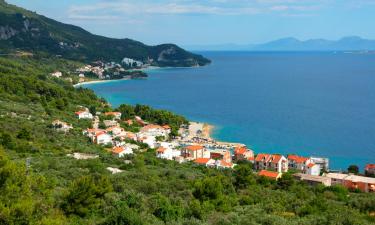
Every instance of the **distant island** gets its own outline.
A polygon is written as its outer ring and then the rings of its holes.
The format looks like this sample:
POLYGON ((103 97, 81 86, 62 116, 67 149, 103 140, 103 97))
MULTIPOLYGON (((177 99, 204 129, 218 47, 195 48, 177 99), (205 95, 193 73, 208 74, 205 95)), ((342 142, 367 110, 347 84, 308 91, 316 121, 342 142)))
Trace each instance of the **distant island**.
POLYGON ((349 37, 344 37, 338 40, 316 39, 311 39, 303 41, 292 37, 284 38, 269 42, 261 44, 228 44, 206 45, 194 45, 186 46, 184 47, 190 50, 198 50, 221 51, 286 51, 375 51, 375 40, 371 40, 362 38, 357 36, 347 36, 349 37))

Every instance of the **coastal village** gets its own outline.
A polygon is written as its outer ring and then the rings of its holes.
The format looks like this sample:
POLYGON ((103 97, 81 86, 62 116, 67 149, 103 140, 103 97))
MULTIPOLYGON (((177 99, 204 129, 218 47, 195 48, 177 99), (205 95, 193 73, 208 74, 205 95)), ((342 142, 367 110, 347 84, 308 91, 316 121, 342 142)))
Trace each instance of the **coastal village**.
POLYGON ((142 70, 146 68, 150 68, 152 61, 151 59, 148 59, 146 63, 133 59, 129 58, 125 58, 119 63, 114 62, 110 62, 96 61, 91 63, 83 66, 77 69, 72 74, 75 76, 66 76, 69 74, 64 74, 60 71, 56 71, 50 74, 52 77, 64 79, 71 83, 81 83, 90 81, 95 80, 107 80, 130 79, 135 79, 146 78, 148 75, 142 70), (78 78, 79 79, 74 81, 72 78, 78 78))
MULTIPOLYGON (((266 153, 256 153, 245 145, 238 143, 229 143, 217 141, 210 137, 212 127, 207 124, 192 122, 179 128, 177 137, 171 137, 171 127, 167 124, 162 125, 152 124, 145 121, 140 117, 136 116, 132 119, 123 120, 121 112, 97 112, 94 116, 88 108, 80 107, 79 111, 75 112, 76 117, 81 120, 88 120, 92 121, 92 127, 83 131, 83 133, 89 140, 95 144, 102 145, 115 157, 124 158, 128 155, 136 154, 145 149, 139 146, 143 145, 155 150, 156 157, 165 160, 171 160, 181 163, 192 163, 198 166, 220 169, 233 169, 239 163, 251 163, 255 172, 259 175, 274 180, 279 180, 287 171, 291 172, 296 179, 311 185, 322 185, 327 186, 338 185, 342 185, 351 190, 359 190, 363 192, 375 192, 375 178, 371 177, 375 175, 375 164, 370 164, 366 166, 365 171, 367 176, 362 176, 353 174, 330 171, 329 158, 310 156, 306 157, 292 154, 283 156, 285 155, 266 153), (130 126, 136 125, 140 127, 139 132, 131 132, 120 125, 123 124, 130 126)), ((74 127, 62 121, 56 120, 52 124, 55 129, 61 132, 67 132, 74 127)), ((98 157, 99 156, 76 153, 72 156, 77 159, 86 159, 98 157)), ((112 173, 120 173, 122 170, 115 168, 106 168, 112 173)))

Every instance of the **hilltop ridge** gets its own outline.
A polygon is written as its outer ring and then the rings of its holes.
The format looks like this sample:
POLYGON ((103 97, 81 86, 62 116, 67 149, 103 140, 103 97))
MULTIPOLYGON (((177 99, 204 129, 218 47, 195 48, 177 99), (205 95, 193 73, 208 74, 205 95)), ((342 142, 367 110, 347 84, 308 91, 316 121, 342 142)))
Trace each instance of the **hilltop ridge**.
POLYGON ((3 0, 0 0, 0 35, 0 52, 6 53, 18 50, 41 53, 60 56, 67 59, 83 61, 87 62, 97 60, 120 62, 124 57, 135 59, 151 65, 164 67, 169 66, 173 67, 177 66, 182 67, 202 66, 211 62, 202 56, 188 52, 174 44, 163 44, 155 46, 149 46, 137 41, 125 38, 119 39, 105 37, 93 34, 77 26, 62 23, 19 7, 7 3, 3 0))

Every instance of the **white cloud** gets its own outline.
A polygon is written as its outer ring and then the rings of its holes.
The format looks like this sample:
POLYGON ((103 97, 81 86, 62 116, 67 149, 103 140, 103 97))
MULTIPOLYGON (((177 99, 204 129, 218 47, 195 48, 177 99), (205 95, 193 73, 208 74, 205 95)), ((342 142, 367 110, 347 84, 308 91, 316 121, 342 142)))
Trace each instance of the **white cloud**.
POLYGON ((199 14, 210 15, 251 15, 265 13, 280 13, 280 16, 286 13, 292 13, 317 10, 322 7, 324 2, 330 2, 331 0, 252 0, 208 0, 203 2, 196 0, 161 0, 157 1, 145 0, 113 0, 109 1, 107 0, 88 5, 77 5, 71 6, 68 12, 70 19, 89 18, 91 17, 101 19, 115 20, 120 18, 137 14, 147 15, 148 14, 179 15, 199 14))
POLYGON ((102 15, 94 16, 96 15, 82 15, 76 14, 72 14, 68 16, 70 17, 68 18, 75 20, 116 20, 120 18, 118 16, 102 15))

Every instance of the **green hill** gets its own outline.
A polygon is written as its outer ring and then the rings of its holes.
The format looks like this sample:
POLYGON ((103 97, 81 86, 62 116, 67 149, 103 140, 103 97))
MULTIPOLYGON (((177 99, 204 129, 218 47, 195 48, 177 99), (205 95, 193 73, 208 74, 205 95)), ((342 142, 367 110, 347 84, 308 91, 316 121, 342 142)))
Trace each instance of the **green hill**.
POLYGON ((109 38, 92 34, 85 30, 79 27, 62 23, 37 14, 13 5, 8 4, 4 1, 0 0, 0 53, 5 53, 17 50, 28 51, 35 53, 46 53, 52 55, 59 55, 67 59, 83 61, 94 61, 98 60, 119 62, 125 57, 134 59, 149 63, 156 66, 181 66, 185 67, 198 66, 202 66, 211 62, 202 56, 191 53, 173 44, 165 44, 154 46, 148 46, 140 42, 129 39, 119 39, 109 38))
MULTIPOLYGON (((353 193, 340 186, 326 187, 321 186, 311 187, 294 180, 290 174, 286 174, 277 182, 256 175, 252 170, 251 164, 241 164, 233 170, 220 170, 198 167, 189 163, 181 164, 156 158, 155 150, 140 146, 144 151, 138 151, 122 160, 111 155, 105 147, 94 145, 82 134, 82 130, 90 126, 90 122, 77 119, 74 114, 78 106, 93 107, 102 112, 114 110, 90 90, 79 88, 75 89, 66 81, 45 75, 55 70, 66 71, 72 70, 81 64, 63 59, 32 57, 0 57, 0 224, 35 224, 42 225, 89 224, 106 225, 125 224, 144 225, 165 224, 188 225, 192 224, 219 225, 263 225, 309 225, 313 224, 332 225, 369 225, 375 223, 375 195, 371 193, 353 193), (72 124, 74 128, 66 133, 58 132, 51 126, 51 122, 58 119, 72 124), (99 155, 96 159, 77 160, 67 155, 75 152, 99 155), (106 167, 120 168, 124 172, 117 174, 111 174, 106 167)), ((184 118, 158 110, 151 110, 147 107, 138 107, 148 119, 156 121, 172 120, 178 123, 184 118)), ((129 113, 130 107, 123 106, 118 110, 129 113)))

